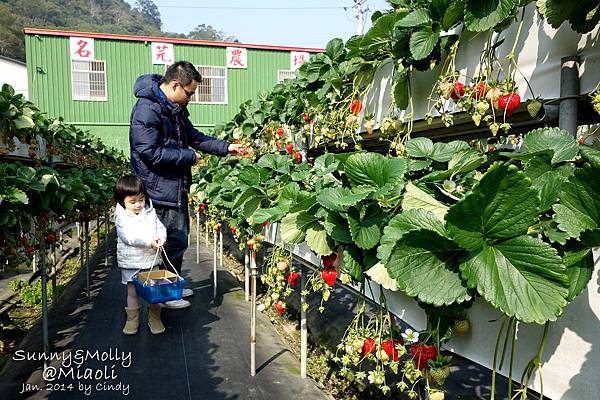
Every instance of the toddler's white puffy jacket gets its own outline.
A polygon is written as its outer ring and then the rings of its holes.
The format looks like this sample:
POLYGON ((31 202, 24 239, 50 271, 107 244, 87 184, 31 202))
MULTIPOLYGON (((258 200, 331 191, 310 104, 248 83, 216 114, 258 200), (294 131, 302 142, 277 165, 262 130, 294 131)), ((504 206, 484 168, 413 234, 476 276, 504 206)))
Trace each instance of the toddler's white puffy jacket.
MULTIPOLYGON (((115 223, 118 237, 117 246, 117 263, 120 268, 131 269, 149 269, 156 253, 151 246, 152 239, 156 238, 160 239, 160 243, 164 245, 166 241, 166 229, 159 219, 150 199, 148 199, 144 209, 138 214, 128 211, 119 204, 116 205, 115 216, 115 223)), ((160 255, 156 258, 154 265, 160 264, 162 259, 160 255)))

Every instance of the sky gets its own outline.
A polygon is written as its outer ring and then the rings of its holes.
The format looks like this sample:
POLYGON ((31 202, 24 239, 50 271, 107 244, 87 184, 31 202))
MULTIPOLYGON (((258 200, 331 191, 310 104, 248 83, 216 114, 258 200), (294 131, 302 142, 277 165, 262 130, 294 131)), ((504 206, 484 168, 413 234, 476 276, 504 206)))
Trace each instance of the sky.
MULTIPOLYGON (((188 33, 199 24, 203 23, 223 32, 227 35, 236 37, 239 41, 245 43, 324 48, 327 42, 336 37, 346 40, 357 32, 356 10, 352 8, 354 0, 266 0, 244 1, 240 0, 200 1, 178 0, 153 0, 160 10, 164 31, 188 33)), ((365 23, 365 32, 371 26, 370 17, 373 11, 390 9, 386 0, 367 0, 368 13, 365 23)), ((135 4, 135 0, 127 0, 131 5, 135 4)))

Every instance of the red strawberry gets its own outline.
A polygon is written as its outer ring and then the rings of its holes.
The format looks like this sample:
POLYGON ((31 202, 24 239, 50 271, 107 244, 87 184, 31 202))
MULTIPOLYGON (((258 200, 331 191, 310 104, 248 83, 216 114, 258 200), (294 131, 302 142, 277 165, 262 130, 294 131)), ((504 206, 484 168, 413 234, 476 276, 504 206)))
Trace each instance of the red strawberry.
POLYGON ((293 156, 297 164, 298 163, 302 163, 302 161, 303 157, 301 152, 300 151, 296 151, 293 156))
POLYGON ((234 226, 231 226, 230 229, 232 234, 235 234, 237 230, 238 229, 234 226))
POLYGON ((34 253, 35 252, 35 248, 31 246, 29 246, 25 248, 25 253, 29 255, 30 254, 34 253))
POLYGON ((472 91, 471 92, 471 96, 477 99, 484 99, 489 89, 489 87, 485 81, 480 81, 475 85, 471 87, 472 91))
POLYGON ((398 361, 399 358, 398 351, 396 348, 396 345, 399 344, 403 345, 404 343, 402 339, 398 339, 392 340, 393 339, 389 339, 382 342, 382 347, 385 352, 394 360, 392 361, 398 361))
POLYGON ((296 272, 294 271, 286 275, 286 279, 290 286, 295 287, 296 287, 297 281, 298 277, 299 279, 299 274, 296 272))
POLYGON ((376 348, 375 340, 372 338, 365 338, 363 344, 362 353, 362 357, 364 357, 369 354, 374 352, 376 348))
POLYGON ((311 117, 309 113, 305 113, 304 116, 304 121, 308 124, 312 123, 311 122, 311 117))
POLYGON ((332 253, 332 254, 325 256, 321 256, 321 258, 324 268, 327 269, 331 267, 335 262, 337 257, 336 253, 332 253))
POLYGON ((27 236, 28 235, 22 235, 20 238, 20 243, 25 246, 26 245, 27 245, 29 240, 27 236))
POLYGON ((437 348, 433 345, 427 345, 420 343, 421 344, 416 344, 411 347, 411 352, 414 358, 414 364, 417 369, 426 369, 428 366, 428 360, 434 360, 437 356, 437 348))
POLYGON ((334 286, 337 275, 337 270, 334 268, 327 268, 329 269, 324 269, 321 273, 323 279, 324 279, 328 286, 332 287, 334 286))
POLYGON ((455 101, 456 101, 464 95, 464 84, 461 84, 463 83, 456 81, 453 85, 454 89, 451 94, 451 98, 455 101))
POLYGON ((520 103, 521 98, 518 93, 515 92, 503 95, 498 98, 498 107, 502 110, 506 110, 506 115, 510 117, 515 109, 520 103))
POLYGON ((276 309, 279 315, 282 315, 284 311, 284 307, 282 301, 279 301, 275 303, 274 306, 276 309))
POLYGON ((357 115, 359 114, 362 109, 362 104, 360 100, 356 99, 351 102, 350 107, 352 114, 357 115))
POLYGON ((283 128, 281 127, 279 127, 276 132, 277 136, 282 137, 283 137, 285 132, 283 128))
POLYGON ((221 223, 218 223, 216 224, 214 229, 217 231, 219 231, 221 228, 221 223))
POLYGON ((487 152, 491 152, 495 151, 495 146, 492 145, 488 146, 487 151, 487 152))
POLYGON ((206 208, 206 205, 204 203, 200 203, 198 209, 199 212, 204 212, 206 208))
POLYGON ((294 148, 293 144, 289 143, 285 145, 286 152, 291 155, 293 153, 294 149, 294 148))
POLYGON ((266 227, 269 223, 269 221, 264 221, 262 224, 263 227, 266 227))
POLYGON ((235 139, 233 143, 236 144, 240 144, 240 140, 239 139, 235 139))
POLYGON ((46 238, 46 239, 48 243, 52 243, 56 242, 57 239, 55 234, 53 233, 49 233, 46 238))
POLYGON ((582 145, 586 143, 586 139, 583 138, 579 138, 578 141, 579 144, 582 145))

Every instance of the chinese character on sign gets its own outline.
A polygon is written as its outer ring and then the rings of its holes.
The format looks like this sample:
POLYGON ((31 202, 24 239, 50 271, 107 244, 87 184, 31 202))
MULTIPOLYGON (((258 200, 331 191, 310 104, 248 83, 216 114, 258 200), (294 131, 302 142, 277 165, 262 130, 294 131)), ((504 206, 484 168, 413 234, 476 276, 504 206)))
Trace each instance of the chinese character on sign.
POLYGON ((174 51, 172 43, 162 43, 154 42, 151 44, 152 52, 152 64, 160 64, 169 65, 174 63, 174 51))
POLYGON ((70 37, 70 52, 72 60, 94 60, 94 41, 92 38, 70 37))
POLYGON ((227 68, 247 68, 247 50, 244 48, 239 48, 227 47, 227 68))
POLYGON ((310 56, 308 52, 290 52, 290 69, 293 71, 297 70, 301 65, 309 61, 310 56))

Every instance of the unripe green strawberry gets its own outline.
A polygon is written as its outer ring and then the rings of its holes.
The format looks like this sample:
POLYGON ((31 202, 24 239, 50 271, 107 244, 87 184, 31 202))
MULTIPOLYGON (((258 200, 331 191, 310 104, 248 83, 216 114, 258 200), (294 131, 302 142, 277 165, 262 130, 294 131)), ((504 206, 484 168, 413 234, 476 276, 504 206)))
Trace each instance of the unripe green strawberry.
POLYGON ((434 392, 430 392, 429 395, 429 400, 444 400, 445 396, 444 397, 444 392, 438 391, 434 392))
POLYGON ((500 127, 497 123, 493 122, 495 123, 490 124, 489 127, 490 131, 492 132, 493 136, 496 136, 500 127))
POLYGON ((453 331, 456 335, 461 336, 465 335, 470 329, 470 323, 468 319, 458 319, 453 322, 453 331))
POLYGON ((538 114, 542 107, 542 102, 537 99, 533 99, 528 102, 526 107, 528 112, 532 118, 535 118, 538 114))
POLYGON ((442 386, 448 377, 450 373, 450 369, 447 365, 443 367, 432 367, 430 368, 428 373, 430 380, 434 385, 438 386, 442 386))
POLYGON ((478 101, 476 105, 476 109, 478 113, 482 115, 486 113, 489 109, 489 103, 486 101, 478 101))
POLYGON ((600 101, 599 103, 595 103, 593 106, 594 110, 600 115, 600 101))
POLYGON ((477 112, 476 112, 472 115, 472 119, 476 126, 479 126, 481 122, 482 116, 482 115, 477 112))

